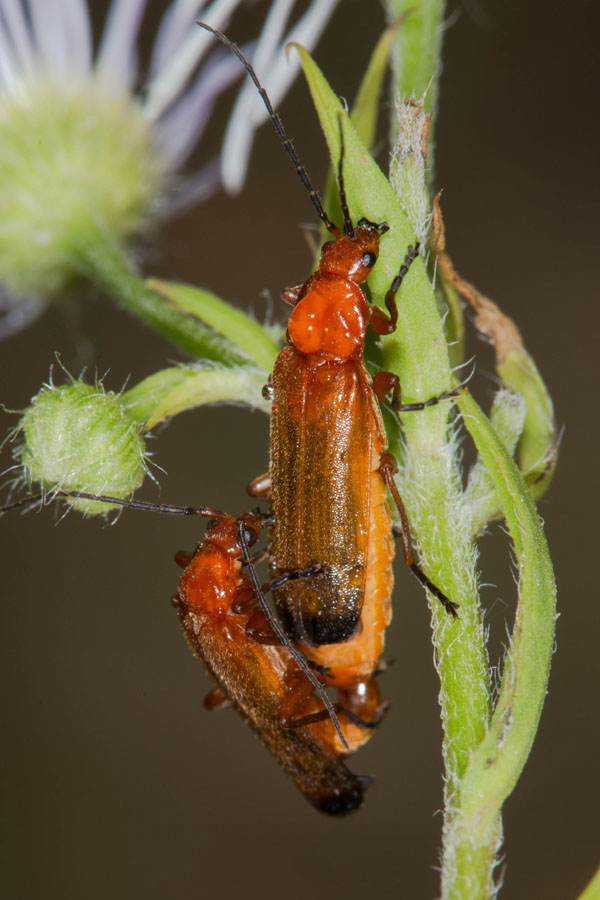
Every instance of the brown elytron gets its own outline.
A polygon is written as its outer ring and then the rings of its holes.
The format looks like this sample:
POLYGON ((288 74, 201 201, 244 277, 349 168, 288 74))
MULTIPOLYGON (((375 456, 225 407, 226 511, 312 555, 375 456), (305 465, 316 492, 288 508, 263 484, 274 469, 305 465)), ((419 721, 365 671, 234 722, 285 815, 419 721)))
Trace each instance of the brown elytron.
MULTIPOLYGON (((179 560, 187 565, 181 579, 176 604, 184 631, 191 647, 215 679, 222 693, 237 709, 309 801, 321 811, 336 815, 351 812, 362 804, 365 779, 352 774, 342 761, 339 737, 321 701, 315 696, 313 686, 291 655, 289 649, 279 644, 262 610, 257 608, 253 584, 242 568, 239 529, 240 521, 247 534, 258 533, 261 522, 250 515, 241 520, 229 516, 213 523, 192 557, 179 560)), ((215 706, 220 702, 213 697, 209 705, 215 706)))
MULTIPOLYGON (((271 425, 271 494, 275 523, 270 533, 271 565, 275 575, 321 562, 324 573, 304 582, 289 583, 276 593, 289 634, 314 647, 348 641, 357 629, 366 592, 372 529, 381 534, 391 532, 391 518, 385 502, 372 504, 372 491, 383 481, 377 469, 387 445, 379 404, 362 358, 369 309, 359 282, 364 281, 377 257, 380 227, 367 223, 359 225, 351 236, 344 235, 324 246, 319 268, 298 291, 288 330, 289 346, 278 356, 272 376, 273 402, 271 425), (373 512, 383 521, 371 522, 373 512)), ((390 556, 380 570, 386 585, 391 586, 390 556)))

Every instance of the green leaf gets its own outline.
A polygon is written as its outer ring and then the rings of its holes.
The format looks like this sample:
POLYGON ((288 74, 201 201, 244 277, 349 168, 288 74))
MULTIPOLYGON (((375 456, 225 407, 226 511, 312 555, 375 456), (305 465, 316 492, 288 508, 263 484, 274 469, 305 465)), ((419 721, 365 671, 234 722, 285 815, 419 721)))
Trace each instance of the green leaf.
MULTIPOLYGON (((465 506, 469 511, 471 519, 471 528, 473 536, 478 535, 491 520, 502 516, 502 509, 493 484, 482 459, 478 458, 470 473, 465 493, 465 506)), ((513 456, 518 441, 522 433, 526 412, 526 404, 522 395, 509 389, 503 388, 496 393, 490 414, 490 423, 509 454, 513 456)))
POLYGON ((452 367, 455 368, 463 364, 465 359, 465 331, 463 303, 456 289, 438 271, 438 280, 439 290, 448 309, 448 315, 445 321, 445 328, 452 367))
MULTIPOLYGON (((392 46, 400 22, 396 22, 384 31, 376 46, 361 84, 354 104, 350 114, 350 118, 359 136, 366 146, 371 149, 375 140, 381 90, 392 46)), ((333 221, 341 221, 341 211, 336 170, 330 169, 325 190, 323 194, 324 207, 333 221)))
POLYGON ((385 30, 379 40, 371 57, 368 67, 362 80, 350 116, 352 123, 361 139, 368 148, 372 147, 375 139, 381 91, 384 77, 387 69, 390 53, 401 23, 400 19, 385 30))
POLYGON ((465 830, 478 827, 497 816, 503 802, 513 789, 524 766, 534 740, 546 693, 554 641, 556 591, 552 567, 540 520, 522 474, 472 397, 465 393, 456 400, 464 416, 464 423, 473 438, 500 501, 515 550, 519 576, 519 601, 509 649, 506 655, 498 700, 487 735, 472 757, 459 789, 462 826, 465 830))
POLYGON ((504 384, 519 392, 525 399, 527 409, 523 431, 518 446, 519 463, 531 492, 536 500, 542 496, 549 486, 558 460, 558 442, 555 430, 553 405, 551 398, 532 358, 522 346, 508 351, 502 360, 497 363, 497 370, 504 384))
POLYGON ((270 372, 279 351, 279 347, 268 332, 253 318, 241 310, 222 300, 211 292, 189 285, 151 279, 148 283, 149 288, 164 297, 178 310, 191 314, 225 337, 250 360, 266 373, 270 372))

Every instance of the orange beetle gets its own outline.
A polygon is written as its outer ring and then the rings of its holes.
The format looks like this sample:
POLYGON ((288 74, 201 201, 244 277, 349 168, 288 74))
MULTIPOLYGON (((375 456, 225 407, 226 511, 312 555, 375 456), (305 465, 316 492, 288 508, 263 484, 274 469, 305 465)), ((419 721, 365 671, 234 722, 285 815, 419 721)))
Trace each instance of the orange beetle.
POLYGON ((242 567, 242 555, 248 564, 247 545, 255 542, 264 520, 250 513, 239 518, 225 517, 211 524, 204 539, 191 557, 178 553, 178 562, 185 566, 175 603, 189 644, 220 686, 208 696, 206 705, 212 708, 228 701, 234 705, 305 796, 318 810, 334 815, 346 814, 358 808, 363 802, 363 792, 370 779, 352 774, 342 761, 343 747, 329 711, 323 708, 323 699, 316 696, 314 683, 306 669, 299 666, 295 649, 287 642, 282 645, 264 608, 255 608, 261 595, 251 563, 247 574, 242 567))

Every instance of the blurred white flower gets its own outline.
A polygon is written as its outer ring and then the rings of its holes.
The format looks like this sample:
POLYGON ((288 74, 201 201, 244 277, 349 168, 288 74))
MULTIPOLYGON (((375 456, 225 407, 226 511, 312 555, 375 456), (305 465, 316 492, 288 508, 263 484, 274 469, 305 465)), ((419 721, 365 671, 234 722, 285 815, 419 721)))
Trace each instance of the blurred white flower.
MULTIPOLYGON (((141 76, 138 63, 138 35, 148 0, 112 0, 98 47, 95 53, 87 0, 0 0, 0 314, 0 339, 22 328, 39 312, 48 296, 61 290, 77 273, 77 256, 84 242, 101 232, 118 243, 140 232, 151 215, 171 214, 210 195, 219 184, 219 160, 212 160, 193 175, 174 177, 197 144, 220 93, 244 72, 239 63, 194 22, 198 17, 219 30, 227 27, 231 15, 243 0, 173 0, 164 13, 157 30, 146 73, 141 76)), ((274 0, 251 56, 275 104, 280 100, 297 72, 297 65, 282 66, 288 40, 302 40, 309 48, 315 44, 338 0, 314 0, 287 36, 283 36, 295 0, 274 0)), ((240 120, 225 144, 226 181, 239 187, 243 181, 253 134, 260 120, 244 89, 231 118, 240 120)))

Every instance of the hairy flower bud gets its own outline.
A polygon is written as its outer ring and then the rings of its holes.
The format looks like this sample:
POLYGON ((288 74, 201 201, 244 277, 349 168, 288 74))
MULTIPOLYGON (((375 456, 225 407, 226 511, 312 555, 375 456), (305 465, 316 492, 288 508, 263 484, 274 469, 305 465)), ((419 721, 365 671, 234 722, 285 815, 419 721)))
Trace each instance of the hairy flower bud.
MULTIPOLYGON (((25 440, 18 451, 28 482, 39 482, 45 490, 74 490, 125 498, 141 485, 146 473, 145 447, 139 424, 131 418, 121 404, 120 395, 104 391, 101 385, 90 385, 77 381, 69 385, 56 387, 51 384, 43 387, 23 416, 20 425, 25 440)), ((105 514, 116 506, 73 498, 68 503, 85 514, 105 514)))

